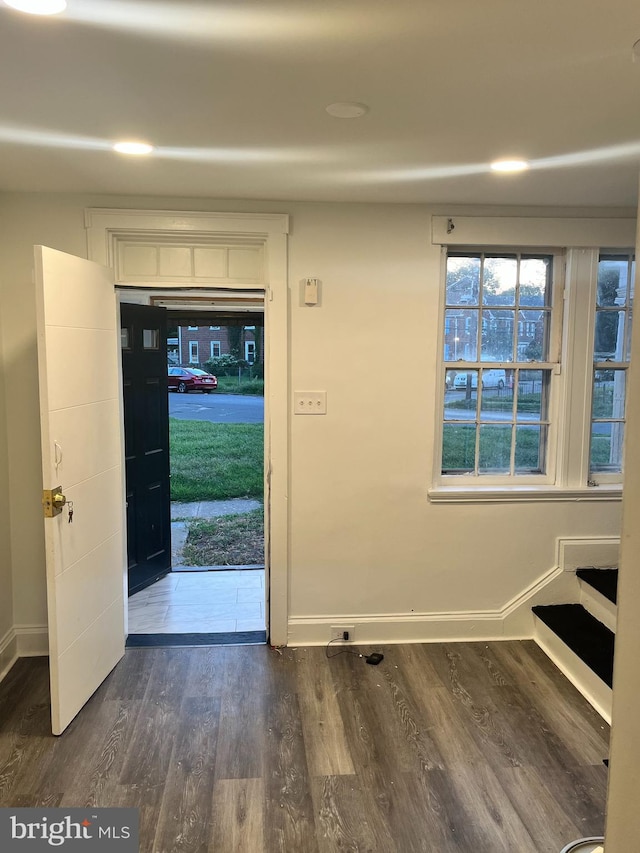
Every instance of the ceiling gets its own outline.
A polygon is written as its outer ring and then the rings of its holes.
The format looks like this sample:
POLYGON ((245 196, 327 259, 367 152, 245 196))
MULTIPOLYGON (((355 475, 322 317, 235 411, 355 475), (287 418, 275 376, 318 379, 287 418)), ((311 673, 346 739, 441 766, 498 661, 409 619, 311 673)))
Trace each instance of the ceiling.
POLYGON ((53 18, 29 16, 10 9, 0 2, 0 190, 84 192, 253 199, 494 204, 636 206, 640 157, 640 61, 632 62, 632 46, 640 37, 639 0, 306 0, 175 0, 68 0, 68 11, 53 18), (109 149, 114 141, 131 138, 149 140, 157 149, 150 158, 128 158, 109 149), (324 107, 337 101, 368 104, 369 112, 357 120, 328 116, 324 107), (529 172, 513 175, 490 173, 490 161, 521 156, 533 164, 529 172))

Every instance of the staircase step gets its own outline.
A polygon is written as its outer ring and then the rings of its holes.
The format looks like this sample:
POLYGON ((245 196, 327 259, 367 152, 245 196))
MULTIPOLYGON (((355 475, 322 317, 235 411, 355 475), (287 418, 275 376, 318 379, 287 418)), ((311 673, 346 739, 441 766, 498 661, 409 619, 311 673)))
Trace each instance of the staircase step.
POLYGON ((576 572, 576 576, 590 585, 613 603, 617 605, 617 595, 618 569, 613 569, 579 568, 576 572))
POLYGON ((608 686, 612 686, 615 634, 578 604, 563 604, 562 605, 534 606, 532 609, 535 615, 543 622, 608 686))

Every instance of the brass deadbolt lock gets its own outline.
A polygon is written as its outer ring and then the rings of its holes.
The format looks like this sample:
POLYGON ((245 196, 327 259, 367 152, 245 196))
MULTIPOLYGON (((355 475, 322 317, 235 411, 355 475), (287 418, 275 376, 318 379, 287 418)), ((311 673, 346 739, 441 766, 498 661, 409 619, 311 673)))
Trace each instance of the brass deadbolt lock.
POLYGON ((44 509, 44 513, 45 517, 54 517, 62 513, 63 506, 67 503, 65 495, 62 492, 62 487, 58 486, 50 490, 43 490, 43 496, 42 501, 44 509))

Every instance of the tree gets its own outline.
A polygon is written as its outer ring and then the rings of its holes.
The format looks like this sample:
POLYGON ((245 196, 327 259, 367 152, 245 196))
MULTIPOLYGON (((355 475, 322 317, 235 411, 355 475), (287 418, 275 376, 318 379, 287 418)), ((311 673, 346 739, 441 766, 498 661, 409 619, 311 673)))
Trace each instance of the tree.
POLYGON ((230 325, 227 330, 228 334, 229 350, 231 355, 239 361, 243 358, 242 348, 244 327, 237 325, 230 325))
MULTIPOLYGON (((617 350, 622 342, 619 338, 620 318, 617 311, 597 311, 596 316, 594 347, 594 355, 599 359, 612 358, 617 360, 622 357, 617 350)), ((618 269, 610 267, 600 268, 598 279, 598 308, 614 307, 620 304, 618 293, 620 285, 620 277, 618 269)))

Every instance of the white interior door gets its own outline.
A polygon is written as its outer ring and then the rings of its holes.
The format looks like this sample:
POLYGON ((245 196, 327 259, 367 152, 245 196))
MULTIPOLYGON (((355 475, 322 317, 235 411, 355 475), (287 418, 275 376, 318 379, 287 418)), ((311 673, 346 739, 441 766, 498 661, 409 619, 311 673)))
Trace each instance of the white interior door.
POLYGON ((44 491, 60 486, 66 500, 74 502, 71 520, 68 502, 58 516, 45 518, 46 558, 52 721, 54 735, 62 732, 124 654, 125 632, 124 584, 126 575, 121 401, 119 371, 119 325, 116 298, 110 271, 94 263, 44 247, 35 247, 38 346, 44 491))

